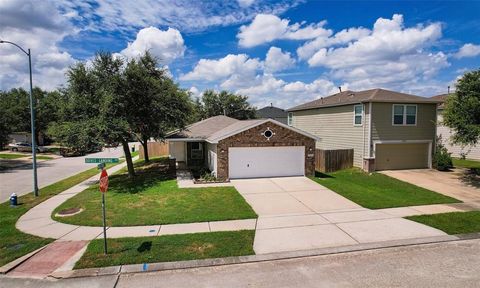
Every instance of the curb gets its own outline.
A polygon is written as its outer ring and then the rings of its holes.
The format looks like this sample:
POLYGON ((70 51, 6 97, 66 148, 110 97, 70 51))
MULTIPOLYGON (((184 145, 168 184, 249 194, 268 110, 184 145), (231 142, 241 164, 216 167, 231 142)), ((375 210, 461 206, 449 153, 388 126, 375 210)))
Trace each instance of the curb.
POLYGON ((60 279, 126 274, 148 272, 153 272, 182 269, 208 267, 260 262, 318 256, 380 249, 387 248, 394 248, 448 242, 452 242, 466 240, 480 239, 480 233, 473 233, 471 234, 465 234, 438 236, 433 237, 398 240, 352 245, 346 246, 296 251, 256 255, 220 258, 169 262, 153 263, 135 264, 114 266, 98 268, 93 268, 56 272, 52 273, 49 277, 60 279))

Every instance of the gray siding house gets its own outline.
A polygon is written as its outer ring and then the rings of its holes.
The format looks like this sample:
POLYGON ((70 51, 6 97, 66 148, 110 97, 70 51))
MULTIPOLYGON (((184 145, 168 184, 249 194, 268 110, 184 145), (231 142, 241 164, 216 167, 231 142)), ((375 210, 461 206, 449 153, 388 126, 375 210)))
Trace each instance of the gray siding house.
POLYGON ((381 89, 374 89, 362 91, 346 91, 322 98, 288 109, 288 125, 295 127, 310 133, 320 138, 316 143, 316 148, 325 150, 354 149, 354 166, 362 168, 367 171, 398 169, 430 168, 432 164, 432 157, 436 136, 436 116, 437 100, 381 89))
POLYGON ((480 160, 480 145, 471 145, 463 146, 452 143, 451 138, 453 134, 450 128, 445 126, 442 124, 443 118, 444 105, 443 104, 449 94, 442 94, 440 95, 434 96, 431 98, 435 100, 442 101, 438 107, 437 116, 437 135, 441 136, 442 142, 454 158, 455 157, 459 158, 465 156, 467 159, 480 160))

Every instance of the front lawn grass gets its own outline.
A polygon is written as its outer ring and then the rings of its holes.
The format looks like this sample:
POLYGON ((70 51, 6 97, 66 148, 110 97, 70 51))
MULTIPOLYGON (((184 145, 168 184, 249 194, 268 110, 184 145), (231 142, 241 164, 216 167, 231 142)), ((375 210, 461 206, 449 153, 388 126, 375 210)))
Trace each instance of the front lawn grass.
POLYGON ((471 169, 480 169, 480 161, 470 160, 466 159, 452 158, 453 165, 456 167, 466 168, 471 169))
POLYGON ((9 154, 5 153, 1 153, 0 155, 0 159, 15 159, 27 157, 30 156, 27 154, 21 154, 7 153, 9 154))
POLYGON ((92 168, 60 181, 45 187, 39 190, 39 196, 35 197, 30 193, 18 198, 19 205, 14 208, 10 207, 8 201, 0 204, 0 267, 15 259, 31 252, 55 240, 53 239, 47 239, 23 233, 15 228, 15 224, 20 216, 27 212, 28 210, 49 198, 99 173, 98 168, 92 168))
POLYGON ((250 255, 254 255, 253 246, 255 230, 244 230, 240 231, 215 232, 158 236, 148 237, 128 238, 108 239, 108 254, 105 255, 103 249, 103 239, 97 239, 90 242, 86 251, 82 257, 75 265, 74 269, 113 266, 118 265, 176 261, 250 255))
POLYGON ((39 160, 52 160, 53 158, 54 157, 42 155, 38 155, 35 157, 39 160))
MULTIPOLYGON (((234 187, 216 187, 179 189, 174 177, 168 173, 167 158, 152 159, 148 165, 143 161, 138 161, 135 165, 137 174, 134 179, 129 179, 125 169, 109 178, 109 187, 106 197, 107 226, 129 226, 200 222, 241 219, 256 218, 256 214, 234 187)), ((57 221, 71 224, 87 226, 102 226, 101 195, 97 184, 96 184, 66 201, 54 210, 52 217, 57 221), (83 208, 83 212, 69 217, 55 217, 56 213, 62 210, 72 208, 83 208)))
POLYGON ((353 168, 326 174, 317 172, 313 180, 358 204, 366 208, 375 209, 398 207, 433 204, 450 203, 456 203, 461 201, 399 180, 380 173, 376 173, 368 174, 357 168, 353 168))
POLYGON ((467 212, 456 212, 427 215, 410 216, 405 218, 439 229, 451 235, 454 234, 459 234, 480 232, 480 211, 471 211, 467 212))

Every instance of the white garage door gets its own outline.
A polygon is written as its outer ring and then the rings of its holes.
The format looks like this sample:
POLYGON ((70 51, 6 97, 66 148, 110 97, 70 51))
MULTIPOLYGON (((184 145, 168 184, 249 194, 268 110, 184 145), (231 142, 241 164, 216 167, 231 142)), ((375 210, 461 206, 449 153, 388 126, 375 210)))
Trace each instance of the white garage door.
POLYGON ((289 176, 303 176, 305 164, 305 146, 288 146, 286 147, 233 147, 229 148, 229 175, 230 179, 241 178, 274 177, 289 176))

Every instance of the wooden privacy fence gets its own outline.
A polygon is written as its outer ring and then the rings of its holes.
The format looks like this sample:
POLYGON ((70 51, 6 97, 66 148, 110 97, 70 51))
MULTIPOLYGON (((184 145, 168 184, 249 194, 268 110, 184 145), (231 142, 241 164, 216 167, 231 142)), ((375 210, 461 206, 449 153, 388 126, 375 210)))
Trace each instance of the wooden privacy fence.
POLYGON ((316 149, 315 158, 315 167, 317 171, 322 172, 333 172, 335 171, 353 167, 353 161, 354 149, 349 149, 327 150, 316 149))
MULTIPOLYGON (((156 157, 164 156, 168 156, 169 154, 169 147, 168 143, 158 142, 149 142, 148 144, 147 142, 148 148, 148 150, 149 158, 156 157)), ((143 147, 144 146, 140 145, 138 146, 139 152, 139 157, 140 159, 144 159, 144 152, 143 147)))

